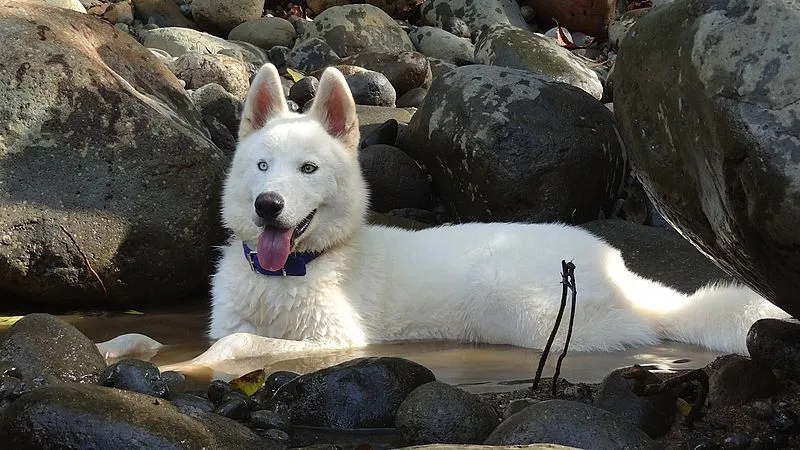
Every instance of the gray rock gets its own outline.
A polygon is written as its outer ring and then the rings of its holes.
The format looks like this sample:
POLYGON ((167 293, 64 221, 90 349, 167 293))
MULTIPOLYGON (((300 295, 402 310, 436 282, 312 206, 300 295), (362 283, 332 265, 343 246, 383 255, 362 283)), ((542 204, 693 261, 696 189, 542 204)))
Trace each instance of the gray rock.
POLYGON ((386 77, 382 73, 373 71, 363 71, 344 76, 353 96, 355 103, 359 105, 366 105, 390 107, 394 107, 396 100, 396 93, 394 88, 386 77))
POLYGON ((282 46, 274 46, 269 50, 268 55, 269 61, 274 65, 279 68, 286 66, 288 56, 292 49, 282 46))
POLYGON ((191 92, 191 98, 203 116, 212 116, 219 120, 234 136, 238 136, 238 128, 243 107, 243 102, 228 92, 221 86, 214 83, 209 83, 191 92))
POLYGON ((755 322, 751 327, 747 336, 747 347, 751 357, 760 364, 769 367, 783 371, 793 376, 800 376, 800 323, 796 320, 762 319, 755 322))
POLYGON ((169 388, 162 378, 159 369, 149 362, 133 359, 126 359, 108 366, 100 375, 98 384, 109 387, 142 393, 146 395, 163 398, 169 398, 169 388))
POLYGON ((625 159, 615 133, 612 115, 603 105, 581 90, 561 83, 549 82, 527 71, 477 65, 460 67, 434 81, 423 104, 414 115, 398 146, 423 165, 433 177, 434 192, 447 204, 460 221, 558 221, 580 223, 596 219, 603 212, 608 213, 624 182, 625 159))
POLYGON ((92 385, 66 383, 39 388, 22 396, 0 414, 0 440, 10 448, 159 448, 254 449, 275 448, 266 445, 254 432, 232 420, 192 408, 179 408, 166 401, 156 400, 149 396, 133 392, 92 385))
POLYGON ((323 39, 315 38, 311 38, 295 46, 289 53, 286 59, 286 66, 305 72, 310 72, 330 66, 338 64, 340 60, 339 56, 333 50, 323 39))
MULTIPOLYGON (((645 432, 651 437, 656 438, 665 434, 670 430, 676 411, 676 396, 669 391, 655 395, 643 396, 636 395, 633 391, 635 380, 623 377, 623 374, 631 368, 620 368, 609 373, 602 382, 594 400, 594 406, 608 411, 645 432)), ((659 377, 644 369, 646 373, 644 381, 649 384, 662 382, 659 377)))
POLYGON ((613 49, 618 49, 625 36, 638 19, 649 12, 651 9, 644 8, 642 9, 634 9, 623 14, 610 23, 608 29, 608 39, 613 49))
POLYGON ((233 40, 247 42, 269 51, 272 47, 277 46, 293 47, 297 36, 295 29, 289 21, 278 17, 262 17, 257 19, 249 20, 239 25, 232 29, 228 36, 228 40, 233 40))
POLYGON ((655 205, 676 228, 720 265, 793 316, 800 316, 800 235, 796 230, 800 219, 800 138, 797 133, 800 111, 800 59, 786 56, 800 54, 800 40, 785 38, 796 34, 800 11, 785 4, 779 7, 759 0, 737 0, 698 7, 694 1, 676 0, 641 17, 625 39, 616 62, 614 78, 614 110, 628 153, 655 205), (664 30, 670 30, 671 39, 663 40, 664 30))
POLYGON ((424 26, 412 30, 409 34, 410 39, 419 52, 429 57, 434 57, 452 63, 458 63, 473 62, 475 54, 475 47, 469 39, 456 36, 439 28, 424 26))
POLYGON ((397 108, 418 107, 422 104, 424 100, 428 90, 422 87, 418 87, 410 90, 397 99, 396 104, 397 108))
POLYGON ((377 212, 387 212, 394 209, 403 208, 429 209, 433 206, 431 189, 426 175, 412 158, 398 148, 388 145, 373 145, 359 150, 359 159, 364 176, 370 189, 370 208, 377 212))
POLYGON ((292 424, 343 429, 358 428, 393 427, 397 409, 410 392, 422 384, 435 380, 433 373, 425 367, 405 359, 393 357, 366 357, 352 360, 295 378, 279 388, 272 399, 274 411, 288 418, 292 424))
POLYGON ((536 403, 515 414, 500 424, 484 443, 490 445, 517 445, 544 442, 581 448, 589 448, 598 450, 613 449, 650 449, 655 444, 648 435, 634 426, 623 421, 610 412, 583 403, 560 400, 549 400, 536 403))
POLYGON ((570 84, 586 91, 598 100, 602 98, 603 88, 597 73, 586 66, 585 62, 564 48, 558 45, 556 41, 540 34, 532 33, 506 25, 492 25, 482 32, 475 45, 475 59, 478 63, 526 70, 543 76, 551 80, 570 84))
POLYGON ((447 384, 436 381, 421 386, 414 390, 400 406, 396 418, 396 426, 404 441, 409 445, 415 445, 436 443, 443 444, 457 444, 482 443, 500 422, 493 408, 479 400, 477 396, 447 384))
POLYGON ((381 73, 389 80, 398 95, 402 95, 412 89, 420 87, 428 87, 432 81, 432 75, 429 63, 425 56, 417 52, 381 53, 365 51, 355 56, 342 59, 342 64, 353 65, 381 73))
POLYGON ((708 404, 713 407, 740 405, 751 402, 755 400, 766 399, 778 394, 781 389, 781 384, 768 365, 739 355, 725 355, 712 362, 709 367, 710 374, 709 381, 708 404))
POLYGON ((315 97, 319 85, 319 81, 316 77, 310 76, 306 76, 292 86, 289 91, 288 99, 294 101, 299 105, 303 105, 315 97))
POLYGON ((335 6, 327 9, 313 19, 312 24, 299 39, 301 42, 311 38, 320 38, 325 40, 340 57, 354 55, 368 50, 383 53, 392 53, 415 50, 405 31, 392 18, 379 8, 368 4, 349 5, 335 6))
POLYGON ((74 327, 58 318, 48 314, 35 313, 27 315, 11 326, 5 335, 0 338, 0 361, 6 362, 13 366, 21 379, 27 382, 39 379, 45 382, 72 381, 96 381, 99 373, 107 367, 104 359, 93 342, 74 327))
POLYGON ((134 16, 143 23, 152 23, 162 27, 175 27, 194 28, 194 23, 184 16, 175 2, 170 0, 133 0, 134 12, 134 16))
POLYGON ((455 69, 458 66, 456 65, 437 58, 428 57, 428 59, 432 74, 432 79, 435 79, 455 69))
POLYGON ((83 4, 78 0, 38 0, 42 3, 51 6, 66 9, 72 10, 81 13, 85 13, 87 12, 83 4))
POLYGON ((178 57, 188 52, 211 54, 219 53, 226 50, 239 54, 243 61, 259 67, 267 61, 267 56, 263 49, 244 42, 233 42, 202 32, 186 28, 174 27, 167 27, 141 31, 142 43, 145 47, 163 50, 174 57, 178 57))
POLYGON ((210 134, 212 142, 229 157, 232 158, 235 152, 236 142, 235 134, 234 134, 221 122, 216 117, 209 115, 204 115, 202 119, 210 134))
POLYGON ((522 16, 519 4, 513 0, 426 0, 421 7, 421 12, 424 18, 429 24, 445 29, 452 28, 450 24, 454 18, 463 20, 468 28, 474 31, 479 31, 484 27, 496 24, 507 24, 521 29, 528 30, 529 26, 522 16))
POLYGON ((0 289, 42 303, 68 305, 73 308, 95 304, 108 308, 149 299, 183 299, 204 287, 211 268, 213 245, 224 237, 218 223, 218 194, 227 163, 222 153, 212 142, 198 112, 175 76, 150 52, 129 36, 87 15, 30 4, 21 10, 16 2, 0 1, 0 39, 9 42, 37 42, 36 46, 13 46, 4 48, 3 62, 21 70, 0 73, 0 179, 14 181, 0 185, 0 233, 9 244, 0 246, 0 289), (75 26, 86 31, 76 34, 75 26))
POLYGON ((180 56, 168 66, 178 78, 185 81, 187 89, 197 89, 211 83, 219 85, 235 97, 243 101, 249 88, 249 74, 247 66, 240 60, 220 54, 206 54, 189 52, 180 56))
POLYGON ((264 0, 192 0, 191 5, 192 17, 199 28, 203 30, 222 37, 228 36, 231 31, 237 26, 248 21, 260 18, 263 12, 264 6, 264 0))

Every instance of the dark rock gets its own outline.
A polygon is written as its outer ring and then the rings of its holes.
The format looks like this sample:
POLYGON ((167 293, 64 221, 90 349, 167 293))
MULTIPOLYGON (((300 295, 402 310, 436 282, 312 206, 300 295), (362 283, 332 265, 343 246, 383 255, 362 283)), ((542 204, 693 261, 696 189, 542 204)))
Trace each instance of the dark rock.
POLYGON ((202 119, 208 130, 212 141, 227 156, 232 157, 235 152, 236 146, 236 139, 229 129, 215 117, 210 115, 204 115, 202 119))
POLYGON ((752 440, 748 436, 741 434, 734 434, 726 437, 725 438, 722 443, 722 447, 726 450, 747 450, 752 440))
POLYGON ((293 101, 300 105, 312 100, 315 96, 319 85, 319 81, 316 77, 310 76, 306 76, 295 83, 290 89, 288 99, 293 101))
POLYGON ((309 72, 338 64, 340 60, 339 56, 333 50, 324 40, 318 38, 314 38, 305 41, 293 48, 286 57, 286 66, 305 72, 309 72))
POLYGON ((213 380, 209 385, 207 389, 207 398, 215 404, 219 405, 227 395, 233 392, 237 391, 235 387, 228 383, 221 380, 213 380))
POLYGON ((22 396, 10 405, 0 416, 0 441, 8 448, 151 448, 264 449, 264 443, 256 434, 242 425, 228 419, 191 408, 179 409, 168 402, 138 393, 93 385, 64 383, 42 387, 22 396))
POLYGON ((537 400, 526 398, 522 399, 517 399, 511 400, 504 410, 502 419, 505 420, 520 411, 537 402, 537 400))
POLYGON ((395 106, 396 96, 395 90, 388 80, 382 73, 371 71, 364 71, 351 74, 345 77, 354 99, 355 103, 359 105, 367 105, 393 107, 395 106))
POLYGON ((246 399, 236 396, 226 398, 215 410, 215 413, 234 420, 244 420, 248 418, 252 410, 252 405, 246 399))
POLYGON ((390 119, 371 131, 369 135, 364 136, 362 135, 360 146, 361 149, 371 146, 380 144, 394 146, 397 139, 399 126, 397 121, 394 119, 390 119))
POLYGON ((133 3, 135 17, 145 23, 152 23, 162 27, 175 27, 194 28, 194 23, 186 18, 181 12, 178 6, 173 1, 155 0, 135 0, 133 3))
POLYGON ((435 192, 460 221, 506 221, 583 223, 609 214, 625 180, 625 159, 614 130, 613 115, 603 105, 581 90, 561 83, 548 82, 526 71, 477 65, 460 67, 435 80, 423 104, 414 115, 399 145, 431 173, 435 192))
POLYGON ((582 383, 578 383, 573 385, 568 386, 563 390, 564 399, 574 401, 590 404, 593 402, 591 388, 586 384, 582 383))
POLYGON ((640 179, 655 205, 678 230, 720 265, 793 316, 800 316, 800 234, 796 232, 800 217, 800 196, 796 195, 800 177, 800 143, 797 138, 797 119, 800 115, 800 83, 796 83, 800 60, 784 56, 798 52, 798 41, 784 38, 796 32, 800 12, 795 8, 765 8, 759 0, 739 0, 723 3, 680 0, 660 6, 639 18, 622 43, 614 69, 614 108, 620 133, 640 179), (670 39, 664 41, 664 30, 670 30, 670 39))
POLYGON ((780 392, 781 384, 768 366, 757 363, 749 358, 737 355, 727 355, 716 359, 711 363, 710 368, 708 403, 713 406, 726 406, 743 404, 754 400, 768 398, 780 392))
POLYGON ((275 46, 270 48, 268 52, 268 58, 271 63, 277 67, 283 67, 287 65, 288 56, 292 49, 282 46, 275 46))
POLYGON ((433 373, 423 366, 401 358, 389 357, 367 357, 352 360, 324 369, 297 377, 280 388, 273 397, 274 411, 289 418, 292 424, 343 429, 361 428, 393 427, 395 415, 399 406, 409 393, 422 384, 435 380, 433 373))
MULTIPOLYGON (((291 112, 301 112, 301 108, 300 108, 299 104, 294 101, 290 100, 287 100, 287 104, 288 108, 291 112)), ((313 101, 309 101, 305 104, 311 105, 313 101)))
POLYGON ((397 99, 396 105, 398 108, 413 107, 419 107, 424 100, 427 93, 427 89, 420 87, 410 90, 397 99))
POLYGON ((654 443, 646 433, 619 418, 610 412, 581 403, 562 400, 549 400, 536 403, 515 414, 500 424, 484 443, 488 445, 520 445, 544 442, 582 448, 589 448, 598 450, 613 449, 651 449, 654 443))
POLYGON ((410 208, 429 209, 432 205, 432 195, 429 183, 426 175, 415 161, 401 150, 395 147, 387 145, 375 145, 359 150, 359 160, 363 173, 371 192, 370 201, 370 208, 377 212, 385 212, 399 208, 410 208))
POLYGON ((185 393, 178 393, 176 394, 171 394, 170 401, 171 402, 178 407, 183 408, 194 408, 204 412, 211 413, 216 409, 214 403, 207 399, 196 395, 185 393))
POLYGON ((285 418, 273 411, 267 410, 258 410, 256 411, 252 411, 249 416, 249 420, 253 427, 265 430, 276 429, 289 433, 292 429, 292 424, 285 418))
POLYGON ((749 415, 755 419, 762 420, 769 420, 775 415, 776 411, 773 405, 767 401, 754 401, 746 407, 745 411, 747 411, 749 415))
POLYGON ((29 386, 19 378, 14 377, 7 375, 2 375, 0 378, 0 402, 7 400, 14 400, 30 390, 29 386))
MULTIPOLYGON (((676 411, 676 397, 669 391, 660 394, 645 396, 640 396, 633 393, 634 380, 622 376, 629 368, 620 368, 611 372, 602 382, 594 400, 594 406, 608 411, 615 414, 618 418, 635 426, 654 438, 662 436, 670 430, 676 411)), ((660 378, 645 369, 645 383, 649 384, 661 382, 660 378)))
POLYGON ((220 84, 209 83, 191 92, 192 99, 203 117, 208 116, 214 117, 218 120, 229 130, 231 135, 237 136, 239 124, 243 107, 243 101, 237 98, 228 92, 220 84))
POLYGON ((161 378, 168 388, 172 399, 172 394, 184 391, 186 387, 186 376, 182 373, 175 371, 166 371, 161 373, 161 378))
POLYGON ((499 422, 497 415, 493 409, 468 392, 441 382, 436 381, 417 387, 401 404, 396 417, 396 426, 407 445, 421 445, 434 443, 455 444, 482 443, 489 435, 499 422))
POLYGON ((22 9, 17 1, 0 0, 0 42, 33 42, 37 45, 4 45, 2 64, 16 69, 0 71, 0 171, 5 181, 0 187, 0 234, 14 245, 0 245, 0 307, 12 298, 9 292, 23 297, 15 305, 58 305, 75 309, 91 306, 114 309, 135 303, 137 307, 163 299, 197 299, 195 292, 205 288, 213 263, 214 245, 224 238, 218 219, 218 197, 227 162, 221 151, 213 144, 197 110, 178 81, 160 59, 128 35, 89 15, 32 2, 22 9))
POLYGON ((267 376, 263 388, 274 393, 276 391, 281 387, 290 381, 301 375, 295 372, 287 371, 276 371, 267 376))
POLYGON ((747 347, 752 359, 769 367, 783 371, 794 376, 800 376, 800 323, 796 320, 762 319, 755 322, 751 327, 747 336, 747 347))
POLYGON ((48 314, 35 313, 27 315, 12 325, 4 336, 0 337, 0 361, 10 362, 16 369, 17 378, 29 381, 38 379, 46 382, 65 381, 83 381, 94 382, 106 366, 104 359, 93 342, 74 327, 58 318, 48 314))
MULTIPOLYGON (((387 215, 391 217, 408 221, 416 222, 417 225, 440 225, 446 222, 450 222, 448 217, 440 211, 432 210, 426 210, 414 208, 401 208, 388 211, 387 215)), ((412 229, 419 229, 415 225, 412 229)))
POLYGON ((264 437, 276 443, 283 444, 285 445, 289 443, 290 437, 288 433, 282 430, 274 429, 269 429, 264 433, 264 437))
MULTIPOLYGON (((411 120, 412 115, 408 110, 397 108, 361 105, 356 106, 359 123, 360 133, 362 137, 368 136, 378 129, 383 127, 388 120, 394 120, 399 124, 397 137, 401 134, 400 129, 402 125, 407 124, 411 120)), ((393 142, 375 142, 393 145, 397 145, 397 141, 393 142)))
POLYGON ((109 366, 101 373, 98 383, 103 386, 114 387, 120 389, 132 391, 156 397, 165 398, 169 398, 169 390, 167 385, 161 377, 159 369, 149 362, 133 359, 125 359, 109 366))
POLYGON ((798 430, 798 418, 797 414, 789 410, 782 410, 777 412, 770 422, 773 429, 779 432, 790 434, 796 434, 798 430))
POLYGON ((431 86, 432 74, 429 62, 425 56, 417 52, 384 53, 374 52, 363 52, 357 55, 343 59, 341 63, 357 66, 373 71, 382 73, 391 84, 399 97, 400 96, 415 88, 431 86))

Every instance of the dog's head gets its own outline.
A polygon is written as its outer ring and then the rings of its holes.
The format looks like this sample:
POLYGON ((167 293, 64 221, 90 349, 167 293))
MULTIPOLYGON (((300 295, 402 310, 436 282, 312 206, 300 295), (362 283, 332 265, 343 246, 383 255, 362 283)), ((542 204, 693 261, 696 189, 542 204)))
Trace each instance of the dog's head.
POLYGON ((259 71, 253 81, 245 101, 239 131, 239 141, 225 185, 222 203, 223 222, 240 239, 257 245, 260 264, 268 270, 278 270, 283 267, 290 251, 323 251, 341 244, 355 232, 363 221, 366 212, 368 192, 358 162, 359 127, 352 95, 342 74, 334 68, 329 68, 323 73, 312 108, 307 114, 297 114, 288 110, 278 72, 272 64, 265 64, 259 71))

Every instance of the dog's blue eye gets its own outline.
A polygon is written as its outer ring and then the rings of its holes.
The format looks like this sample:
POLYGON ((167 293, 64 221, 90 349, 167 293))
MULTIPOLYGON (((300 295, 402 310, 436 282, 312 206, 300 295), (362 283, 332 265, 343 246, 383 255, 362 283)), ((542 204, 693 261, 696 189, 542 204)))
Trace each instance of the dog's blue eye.
POLYGON ((264 161, 259 161, 257 165, 258 169, 261 171, 267 171, 268 167, 268 164, 264 161))
POLYGON ((311 163, 306 163, 301 166, 301 172, 305 174, 310 174, 316 171, 318 167, 315 165, 311 163))

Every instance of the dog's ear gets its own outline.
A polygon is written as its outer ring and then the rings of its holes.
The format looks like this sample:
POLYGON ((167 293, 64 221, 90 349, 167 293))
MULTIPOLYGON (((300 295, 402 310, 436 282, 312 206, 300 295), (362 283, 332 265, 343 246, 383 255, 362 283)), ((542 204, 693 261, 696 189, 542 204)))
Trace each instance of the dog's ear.
POLYGON ((241 141, 254 131, 261 128, 272 118, 288 112, 287 106, 279 73, 273 64, 269 63, 262 66, 254 78, 247 95, 244 105, 238 134, 241 141))
POLYGON ((329 67, 322 74, 318 89, 310 113, 314 117, 324 126, 330 135, 340 140, 349 150, 357 151, 360 135, 355 103, 348 85, 343 75, 335 67, 329 67))

